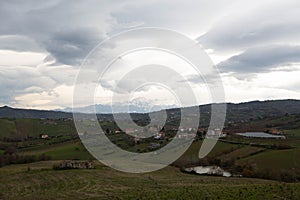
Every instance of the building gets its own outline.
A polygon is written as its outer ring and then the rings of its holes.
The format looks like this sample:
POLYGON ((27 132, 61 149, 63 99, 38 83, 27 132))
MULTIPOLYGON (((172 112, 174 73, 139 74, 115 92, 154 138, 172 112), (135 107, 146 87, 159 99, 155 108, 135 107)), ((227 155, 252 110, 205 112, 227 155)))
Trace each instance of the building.
POLYGON ((48 139, 49 137, 49 135, 47 134, 40 134, 40 138, 43 139, 48 139))

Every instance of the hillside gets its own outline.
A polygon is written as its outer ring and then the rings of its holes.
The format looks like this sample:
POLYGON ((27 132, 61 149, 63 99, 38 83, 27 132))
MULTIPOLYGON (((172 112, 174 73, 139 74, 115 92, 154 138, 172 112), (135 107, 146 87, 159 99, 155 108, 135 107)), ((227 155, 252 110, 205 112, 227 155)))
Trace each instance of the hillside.
MULTIPOLYGON (((96 169, 56 171, 52 169, 53 165, 64 160, 93 160, 93 158, 81 143, 76 132, 71 113, 20 109, 5 107, 0 108, 0 166, 0 182, 5 180, 6 184, 0 187, 0 197, 16 199, 28 198, 32 199, 65 198, 70 198, 79 196, 93 198, 118 198, 173 199, 194 197, 211 199, 214 192, 216 198, 231 199, 237 196, 248 199, 297 199, 299 192, 300 170, 299 166, 300 146, 300 100, 281 100, 279 101, 251 102, 236 104, 228 103, 227 125, 223 131, 228 134, 225 138, 221 138, 211 152, 203 159, 199 159, 198 154, 203 141, 202 137, 197 137, 188 150, 170 166, 156 172, 139 175, 121 173, 97 163, 96 169), (231 178, 201 176, 183 173, 180 168, 199 166, 206 166, 216 165, 234 174, 231 178), (259 138, 245 138, 233 134, 242 131, 266 131, 271 129, 278 130, 286 136, 285 140, 259 138), (48 134, 48 139, 42 139, 40 134, 48 134), (286 181, 295 183, 281 183, 286 181)), ((109 119, 101 121, 101 126, 110 130, 107 136, 112 142, 121 148, 133 152, 145 152, 154 151, 151 145, 156 144, 161 147, 167 144, 174 135, 172 131, 165 129, 165 137, 159 140, 151 139, 141 140, 137 143, 130 137, 122 132, 115 132, 118 128, 112 120, 112 115, 102 114, 98 118, 109 119)), ((168 109, 169 124, 175 124, 180 116, 180 109, 168 109)), ((210 105, 200 105, 201 115, 201 122, 209 120, 210 110, 210 105)), ((133 118, 138 122, 147 122, 149 115, 134 113, 133 118)))
MULTIPOLYGON (((295 114, 300 113, 300 100, 272 100, 268 101, 255 101, 235 104, 231 103, 227 103, 227 120, 246 120, 266 117, 271 116, 279 116, 283 115, 287 113, 291 114, 295 114)), ((50 118, 54 119, 63 118, 72 118, 72 113, 57 111, 42 110, 24 109, 13 108, 6 106, 3 107, 0 107, 0 118, 34 118, 32 119, 41 118, 50 118)), ((199 106, 201 114, 204 118, 208 118, 210 110, 211 104, 201 105, 199 106)), ((167 109, 167 112, 175 116, 180 116, 180 110, 175 108, 176 109, 167 109)), ((99 118, 108 119, 112 119, 112 114, 98 114, 99 118)), ((136 113, 132 113, 132 117, 140 119, 146 115, 136 113)), ((193 109, 193 107, 183 108, 186 109, 193 109)))
POLYGON ((241 119, 239 120, 245 119, 270 117, 281 116, 287 114, 296 114, 300 113, 300 100, 272 100, 270 101, 255 101, 243 103, 236 104, 228 103, 227 106, 227 114, 230 119, 241 119))
POLYGON ((0 184, 0 198, 9 199, 111 199, 298 199, 300 192, 300 183, 285 183, 274 181, 255 179, 233 177, 229 178, 206 176, 200 176, 182 173, 176 168, 170 166, 158 171, 144 174, 132 174, 119 172, 101 164, 96 164, 96 169, 60 170, 52 170, 53 164, 58 162, 52 161, 46 161, 29 164, 19 165, 13 165, 0 168, 0 181, 6 184, 0 184))
POLYGON ((30 109, 25 109, 13 108, 6 106, 2 106, 4 107, 0 107, 0 118, 30 118, 34 119, 45 118, 59 119, 57 118, 70 118, 73 116, 71 115, 73 114, 64 112, 58 111, 38 110, 30 109))

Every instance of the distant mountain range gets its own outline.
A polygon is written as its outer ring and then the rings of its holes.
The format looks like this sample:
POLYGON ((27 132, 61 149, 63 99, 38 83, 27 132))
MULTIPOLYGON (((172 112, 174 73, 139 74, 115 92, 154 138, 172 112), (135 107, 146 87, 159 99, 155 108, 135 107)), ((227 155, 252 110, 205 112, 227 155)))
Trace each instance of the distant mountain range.
MULTIPOLYGON (((281 116, 287 113, 290 114, 300 114, 300 100, 270 100, 268 101, 254 101, 242 103, 235 104, 231 103, 227 103, 227 120, 239 121, 240 120, 246 120, 266 117, 273 116, 281 116)), ((55 118, 53 119, 62 118, 71 118, 72 116, 71 110, 67 109, 64 111, 55 111, 43 110, 25 109, 13 108, 6 106, 0 108, 0 118, 55 118)), ((101 118, 112 119, 112 115, 106 113, 111 113, 111 109, 100 105, 96 105, 96 110, 105 112, 97 114, 101 118)), ((200 105, 201 117, 208 119, 210 111, 211 103, 206 105, 200 105)), ((172 113, 173 116, 178 117, 180 116, 180 109, 176 108, 167 109, 167 113, 172 113)), ((142 114, 137 114, 137 112, 133 112, 135 116, 142 117, 142 114)), ((144 113, 144 109, 135 109, 141 113, 144 113)), ((83 108, 86 110, 91 109, 92 112, 92 106, 83 108)), ((183 109, 193 109, 193 107, 188 108, 183 109)), ((80 109, 77 110, 79 113, 80 109)), ((126 108, 127 111, 127 105, 126 108)))
POLYGON ((141 102, 137 103, 135 101, 135 103, 127 105, 117 104, 115 104, 113 108, 109 105, 103 105, 99 104, 82 107, 78 107, 73 109, 72 108, 68 107, 64 109, 59 110, 57 111, 68 112, 73 112, 74 109, 75 112, 82 113, 94 113, 94 109, 97 113, 107 114, 118 113, 128 113, 126 112, 133 113, 146 113, 158 111, 164 109, 168 109, 177 107, 174 105, 166 105, 162 106, 156 105, 151 105, 144 103, 141 102))

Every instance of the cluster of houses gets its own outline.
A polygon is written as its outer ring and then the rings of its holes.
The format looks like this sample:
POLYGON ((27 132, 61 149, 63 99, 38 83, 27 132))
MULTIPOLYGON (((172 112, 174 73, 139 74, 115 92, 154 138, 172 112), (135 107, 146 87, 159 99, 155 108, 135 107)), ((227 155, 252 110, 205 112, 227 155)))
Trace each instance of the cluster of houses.
POLYGON ((212 130, 208 130, 206 136, 208 138, 223 138, 227 136, 225 133, 223 133, 221 129, 214 129, 212 130))
MULTIPOLYGON (((203 136, 201 137, 218 138, 222 138, 227 136, 227 135, 223 133, 221 129, 215 129, 207 131, 206 130, 208 129, 204 128, 197 128, 199 129, 188 127, 182 127, 178 129, 174 128, 169 130, 175 131, 180 133, 176 136, 179 138, 194 138, 196 135, 196 133, 199 133, 203 136)), ((166 133, 166 132, 164 129, 164 127, 156 126, 151 126, 144 130, 145 131, 152 133, 153 133, 154 139, 158 140, 165 139, 166 133)), ((120 130, 117 130, 113 132, 116 133, 120 133, 133 134, 137 133, 140 131, 137 129, 131 128, 127 128, 124 132, 120 130)), ((137 136, 136 140, 138 141, 139 139, 137 136)))

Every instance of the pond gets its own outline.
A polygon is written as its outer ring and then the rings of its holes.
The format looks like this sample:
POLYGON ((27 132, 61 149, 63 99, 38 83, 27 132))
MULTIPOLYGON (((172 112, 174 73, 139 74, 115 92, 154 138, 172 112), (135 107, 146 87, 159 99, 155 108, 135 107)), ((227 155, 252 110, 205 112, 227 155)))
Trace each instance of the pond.
POLYGON ((282 135, 277 135, 261 132, 246 132, 244 133, 238 133, 236 134, 242 136, 247 137, 262 138, 267 138, 282 139, 286 139, 286 137, 282 135))

